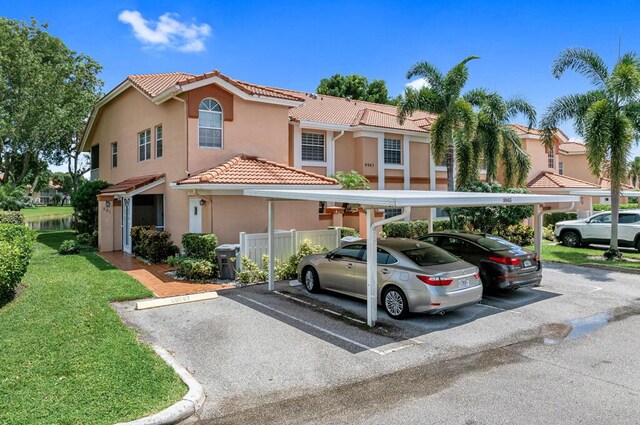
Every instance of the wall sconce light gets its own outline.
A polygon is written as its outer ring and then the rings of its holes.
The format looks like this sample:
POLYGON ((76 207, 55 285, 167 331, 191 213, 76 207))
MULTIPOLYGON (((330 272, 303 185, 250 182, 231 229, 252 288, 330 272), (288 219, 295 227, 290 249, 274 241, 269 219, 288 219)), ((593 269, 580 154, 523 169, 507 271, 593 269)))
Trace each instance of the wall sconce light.
POLYGON ((207 202, 203 199, 201 199, 199 203, 200 206, 204 206, 206 203, 207 202))
POLYGON ((111 202, 110 200, 106 200, 105 203, 106 208, 109 208, 111 206, 111 202))

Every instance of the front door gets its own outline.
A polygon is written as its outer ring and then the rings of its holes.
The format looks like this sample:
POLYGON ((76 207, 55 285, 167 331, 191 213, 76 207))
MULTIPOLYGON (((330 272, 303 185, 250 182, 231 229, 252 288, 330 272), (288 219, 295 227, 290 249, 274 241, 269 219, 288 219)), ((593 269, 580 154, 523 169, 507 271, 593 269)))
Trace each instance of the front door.
POLYGON ((189 201, 189 233, 202 233, 202 207, 200 204, 200 199, 196 198, 190 198, 189 201))
POLYGON ((132 219, 132 197, 123 197, 122 200, 122 250, 127 253, 132 254, 132 241, 131 237, 132 219))

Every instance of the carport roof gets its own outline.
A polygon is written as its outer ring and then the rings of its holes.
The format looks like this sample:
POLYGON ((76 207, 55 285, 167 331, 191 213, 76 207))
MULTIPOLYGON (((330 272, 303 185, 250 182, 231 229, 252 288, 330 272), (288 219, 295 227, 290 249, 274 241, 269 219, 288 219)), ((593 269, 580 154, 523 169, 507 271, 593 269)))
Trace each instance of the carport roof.
POLYGON ((580 202, 579 196, 565 195, 490 193, 462 192, 432 191, 402 190, 285 190, 249 189, 244 191, 244 195, 275 199, 301 200, 352 203, 373 207, 467 207, 501 205, 523 205, 566 202, 580 202))

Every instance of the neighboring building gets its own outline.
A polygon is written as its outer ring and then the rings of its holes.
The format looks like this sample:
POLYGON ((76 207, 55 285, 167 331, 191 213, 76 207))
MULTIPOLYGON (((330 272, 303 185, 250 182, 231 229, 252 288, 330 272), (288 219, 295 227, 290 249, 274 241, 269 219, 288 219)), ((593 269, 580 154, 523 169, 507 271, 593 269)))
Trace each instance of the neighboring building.
POLYGON ((65 194, 62 190, 62 186, 55 184, 51 181, 49 181, 47 190, 39 192, 31 192, 32 187, 28 185, 24 188, 28 191, 28 195, 32 198, 34 204, 37 205, 51 206, 56 204, 56 197, 59 197, 59 203, 66 202, 68 198, 68 194, 65 194))
MULTIPOLYGON (((415 113, 400 126, 394 106, 275 88, 239 81, 215 71, 197 76, 183 73, 150 74, 130 76, 98 102, 91 116, 83 141, 83 150, 91 152, 91 177, 115 184, 99 196, 99 250, 131 250, 129 230, 134 225, 155 225, 172 233, 175 242, 186 232, 212 232, 218 234, 221 243, 237 243, 240 232, 264 232, 267 226, 267 208, 264 200, 242 196, 242 190, 255 187, 288 188, 336 187, 336 181, 328 177, 337 172, 355 170, 367 177, 375 189, 447 190, 446 168, 435 164, 430 153, 429 132, 434 117, 426 113, 415 113)), ((313 202, 277 202, 278 229, 322 229, 331 224, 330 217, 313 202)), ((559 131, 555 148, 550 154, 541 145, 539 130, 514 125, 535 162, 529 181, 542 172, 558 173, 559 146, 569 140, 559 131)), ((425 208, 414 208, 412 218, 429 218, 432 212, 425 208)))

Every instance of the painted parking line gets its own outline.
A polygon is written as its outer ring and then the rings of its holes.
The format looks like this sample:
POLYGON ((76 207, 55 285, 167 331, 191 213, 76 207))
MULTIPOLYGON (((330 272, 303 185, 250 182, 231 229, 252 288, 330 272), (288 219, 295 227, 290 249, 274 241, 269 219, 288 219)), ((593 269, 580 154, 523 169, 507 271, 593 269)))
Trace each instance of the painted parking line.
MULTIPOLYGON (((502 312, 508 312, 516 314, 522 314, 522 312, 506 309, 501 308, 487 304, 481 303, 479 303, 479 305, 487 308, 498 310, 502 312)), ((486 295, 485 298, 487 298, 486 295)))
POLYGON ((282 293, 278 291, 272 291, 279 295, 298 302, 315 308, 318 308, 326 312, 352 321, 361 324, 366 324, 366 321, 351 317, 329 309, 319 307, 315 304, 302 300, 290 295, 282 293))

